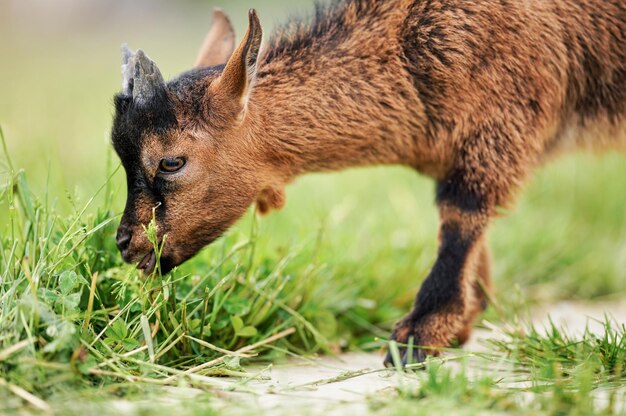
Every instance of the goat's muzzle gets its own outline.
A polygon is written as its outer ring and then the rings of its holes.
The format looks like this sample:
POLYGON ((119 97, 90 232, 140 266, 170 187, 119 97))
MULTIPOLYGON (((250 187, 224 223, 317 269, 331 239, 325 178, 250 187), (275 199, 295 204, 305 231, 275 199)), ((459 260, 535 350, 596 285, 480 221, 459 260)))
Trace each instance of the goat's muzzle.
POLYGON ((125 262, 133 261, 129 251, 130 245, 132 238, 132 229, 122 222, 119 227, 117 231, 116 244, 125 262))

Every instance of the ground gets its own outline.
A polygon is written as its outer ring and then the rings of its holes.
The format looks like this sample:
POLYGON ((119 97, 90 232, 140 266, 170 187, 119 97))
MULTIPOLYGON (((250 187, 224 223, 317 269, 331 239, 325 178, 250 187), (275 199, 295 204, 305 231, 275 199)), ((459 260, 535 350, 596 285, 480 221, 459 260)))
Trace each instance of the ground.
MULTIPOLYGON (((148 412, 159 414, 185 406, 190 402, 198 402, 197 410, 200 414, 210 409, 220 414, 261 414, 288 415, 298 408, 298 414, 304 415, 324 413, 328 415, 363 414, 405 414, 453 411, 457 414, 474 414, 479 412, 529 414, 557 414, 561 412, 587 414, 590 405, 559 408, 559 404, 541 403, 535 396, 541 396, 541 390, 532 390, 532 377, 520 377, 519 369, 506 360, 505 354, 497 357, 501 362, 494 364, 489 344, 497 340, 505 342, 510 338, 496 326, 485 321, 482 328, 476 330, 463 350, 449 351, 443 359, 447 370, 440 368, 404 372, 381 367, 383 356, 380 352, 353 352, 331 355, 285 358, 275 362, 249 366, 240 378, 210 379, 211 392, 207 393, 206 389, 190 386, 172 386, 160 388, 156 397, 127 399, 110 399, 105 402, 84 402, 80 404, 55 404, 55 410, 64 413, 137 414, 148 412), (467 397, 456 397, 453 391, 430 392, 437 400, 435 407, 429 406, 426 411, 420 408, 428 397, 428 392, 418 400, 403 400, 406 391, 426 391, 430 376, 446 370, 455 375, 466 384, 476 383, 483 377, 499 376, 489 388, 495 391, 514 392, 503 396, 492 394, 488 403, 470 401, 460 408, 467 397), (513 397, 515 405, 507 402, 513 397)), ((535 309, 527 322, 548 331, 552 324, 568 329, 571 336, 581 338, 592 334, 601 338, 605 331, 604 321, 607 315, 621 317, 613 322, 623 324, 626 314, 626 302, 580 302, 565 301, 535 309)), ((596 409, 612 409, 609 413, 621 414, 626 411, 626 386, 622 382, 617 388, 605 387, 597 388, 585 400, 592 400, 596 409)))

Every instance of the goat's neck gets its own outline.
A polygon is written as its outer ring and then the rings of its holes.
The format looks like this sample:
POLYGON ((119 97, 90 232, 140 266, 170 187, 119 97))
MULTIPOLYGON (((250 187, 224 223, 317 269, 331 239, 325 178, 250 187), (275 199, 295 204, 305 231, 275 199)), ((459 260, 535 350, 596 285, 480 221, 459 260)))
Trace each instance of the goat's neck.
POLYGON ((249 106, 250 115, 254 118, 254 135, 262 142, 269 160, 276 164, 289 177, 309 172, 339 170, 347 167, 382 164, 411 163, 411 143, 411 134, 408 130, 403 104, 388 97, 376 97, 376 86, 364 86, 360 79, 347 81, 335 74, 310 78, 302 81, 299 74, 290 74, 278 82, 270 80, 261 80, 254 89, 249 106))
POLYGON ((284 58, 261 66, 256 84, 253 88, 249 103, 249 113, 253 120, 253 134, 262 142, 269 160, 274 163, 289 177, 308 172, 338 170, 346 167, 397 163, 416 165, 415 142, 424 129, 419 109, 421 106, 413 86, 409 80, 398 79, 404 71, 398 53, 385 37, 379 34, 368 39, 366 34, 360 49, 351 45, 338 47, 333 52, 312 54, 296 61, 284 58), (367 59, 357 56, 364 48, 371 50, 367 59), (345 56, 352 53, 356 56, 345 56))

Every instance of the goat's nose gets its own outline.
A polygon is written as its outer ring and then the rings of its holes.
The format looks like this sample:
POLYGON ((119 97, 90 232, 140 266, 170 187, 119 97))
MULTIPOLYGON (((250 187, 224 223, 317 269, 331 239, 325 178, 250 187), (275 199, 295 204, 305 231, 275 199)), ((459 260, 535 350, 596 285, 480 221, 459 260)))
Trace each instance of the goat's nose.
POLYGON ((131 232, 126 227, 120 226, 117 233, 116 242, 118 248, 123 255, 127 250, 129 246, 132 236, 131 232))

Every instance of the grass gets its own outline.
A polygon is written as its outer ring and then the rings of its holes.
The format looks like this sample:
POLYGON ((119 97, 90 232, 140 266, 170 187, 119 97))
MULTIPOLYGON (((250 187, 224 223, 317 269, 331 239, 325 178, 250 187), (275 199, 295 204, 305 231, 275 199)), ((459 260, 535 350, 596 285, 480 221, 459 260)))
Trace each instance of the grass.
MULTIPOLYGON (((117 46, 124 41, 147 50, 167 76, 187 68, 208 20, 198 6, 180 6, 176 13, 153 14, 137 23, 132 13, 88 30, 71 27, 57 32, 33 25, 0 24, 0 45, 10 65, 0 65, 0 77, 7 80, 0 96, 0 122, 6 128, 7 140, 0 163, 0 413, 33 412, 68 414, 150 413, 257 414, 253 405, 223 392, 237 389, 254 398, 252 383, 268 375, 260 370, 289 356, 304 358, 348 350, 380 350, 394 321, 405 313, 435 257, 437 221, 431 182, 406 169, 386 167, 304 177, 288 188, 287 208, 261 220, 251 211, 223 238, 171 274, 148 277, 120 261, 113 238, 124 201, 124 178, 108 142, 112 93, 119 87, 117 46)), ((496 220, 490 231, 499 303, 484 314, 494 339, 480 351, 455 352, 426 364, 426 370, 400 374, 380 368, 317 381, 304 389, 325 383, 335 385, 371 372, 399 380, 393 389, 365 399, 372 414, 450 413, 455 414, 612 414, 624 411, 625 353, 623 320, 606 320, 603 331, 573 334, 557 326, 542 330, 518 323, 522 312, 540 304, 564 300, 599 301, 625 298, 626 290, 626 218, 624 208, 626 166, 623 154, 568 156, 537 172, 513 211, 496 220)), ((259 7, 265 27, 281 20, 282 6, 309 8, 308 2, 279 1, 259 7)), ((244 4, 225 4, 240 34, 246 21, 244 4)))
POLYGON ((457 368, 447 366, 436 360, 427 363, 425 371, 414 374, 414 383, 405 383, 399 387, 395 397, 374 400, 371 405, 376 409, 387 409, 392 399, 395 414, 429 414, 447 411, 462 414, 493 413, 547 415, 567 415, 614 414, 626 411, 626 392, 624 388, 626 357, 626 328, 607 317, 604 323, 604 331, 600 335, 587 331, 576 337, 569 336, 565 330, 553 324, 543 332, 532 326, 518 326, 504 331, 502 340, 489 342, 492 348, 487 352, 465 355, 465 361, 457 368))
MULTIPOLYGON (((189 411, 220 408, 215 399, 224 388, 245 390, 246 380, 264 376, 245 371, 246 363, 276 361, 289 355, 308 356, 315 353, 331 353, 347 348, 381 349, 398 301, 385 294, 374 297, 369 279, 355 282, 341 268, 328 265, 323 228, 305 244, 278 251, 275 257, 264 255, 259 222, 254 215, 191 264, 162 277, 158 270, 150 277, 121 262, 112 241, 118 219, 112 209, 111 173, 96 195, 83 202, 72 200, 73 209, 69 215, 59 215, 49 194, 38 197, 31 192, 24 170, 16 170, 7 154, 4 168, 9 179, 1 188, 0 197, 8 218, 1 240, 0 277, 0 395, 3 411, 41 410, 72 414, 83 409, 66 405, 80 397, 89 409, 124 399, 149 408, 150 397, 158 397, 167 386, 186 386, 206 391, 211 400, 189 407, 189 411), (214 376, 227 376, 239 381, 228 383, 214 376)), ((626 376, 626 329, 607 318, 601 337, 588 331, 576 339, 554 325, 544 334, 532 327, 509 329, 502 341, 492 341, 488 353, 462 353, 483 375, 469 377, 465 364, 458 370, 434 359, 422 371, 409 375, 410 382, 399 383, 396 393, 369 399, 372 412, 390 409, 402 415, 417 404, 428 409, 463 409, 470 414, 481 411, 529 413, 527 396, 533 396, 532 414, 609 414, 623 407, 626 376), (609 396, 600 405, 593 404, 598 390, 609 396), (500 367, 495 371, 486 371, 496 362, 500 367)), ((498 303, 490 314, 506 329, 516 314, 510 305, 504 311, 498 303)), ((322 382, 333 383, 364 374, 359 373, 322 382)), ((144 231, 156 241, 153 221, 144 231)))
MULTIPOLYGON (((210 373, 227 374, 240 371, 239 360, 263 353, 267 357, 284 355, 283 350, 298 352, 331 351, 330 337, 336 327, 333 298, 314 297, 315 291, 325 291, 326 280, 318 275, 315 265, 308 267, 306 279, 297 281, 284 271, 299 260, 297 251, 291 252, 272 267, 254 267, 255 229, 246 240, 225 239, 215 251, 219 253, 201 274, 172 273, 164 277, 157 273, 149 278, 131 266, 121 265, 112 243, 116 220, 106 205, 95 210, 94 215, 85 215, 93 198, 70 217, 59 217, 50 206, 30 193, 23 171, 19 171, 3 186, 1 196, 9 211, 8 231, 2 237, 0 340, 6 382, 25 387, 37 394, 54 394, 58 390, 91 384, 82 376, 95 375, 130 380, 168 375, 173 376, 207 362, 214 362, 210 373), (272 350, 262 349, 269 337, 277 338, 272 350), (67 382, 59 384, 45 381, 58 374, 67 382), (260 345, 247 354, 241 349, 250 344, 260 345)), ((145 232, 154 237, 154 222, 145 232)))

